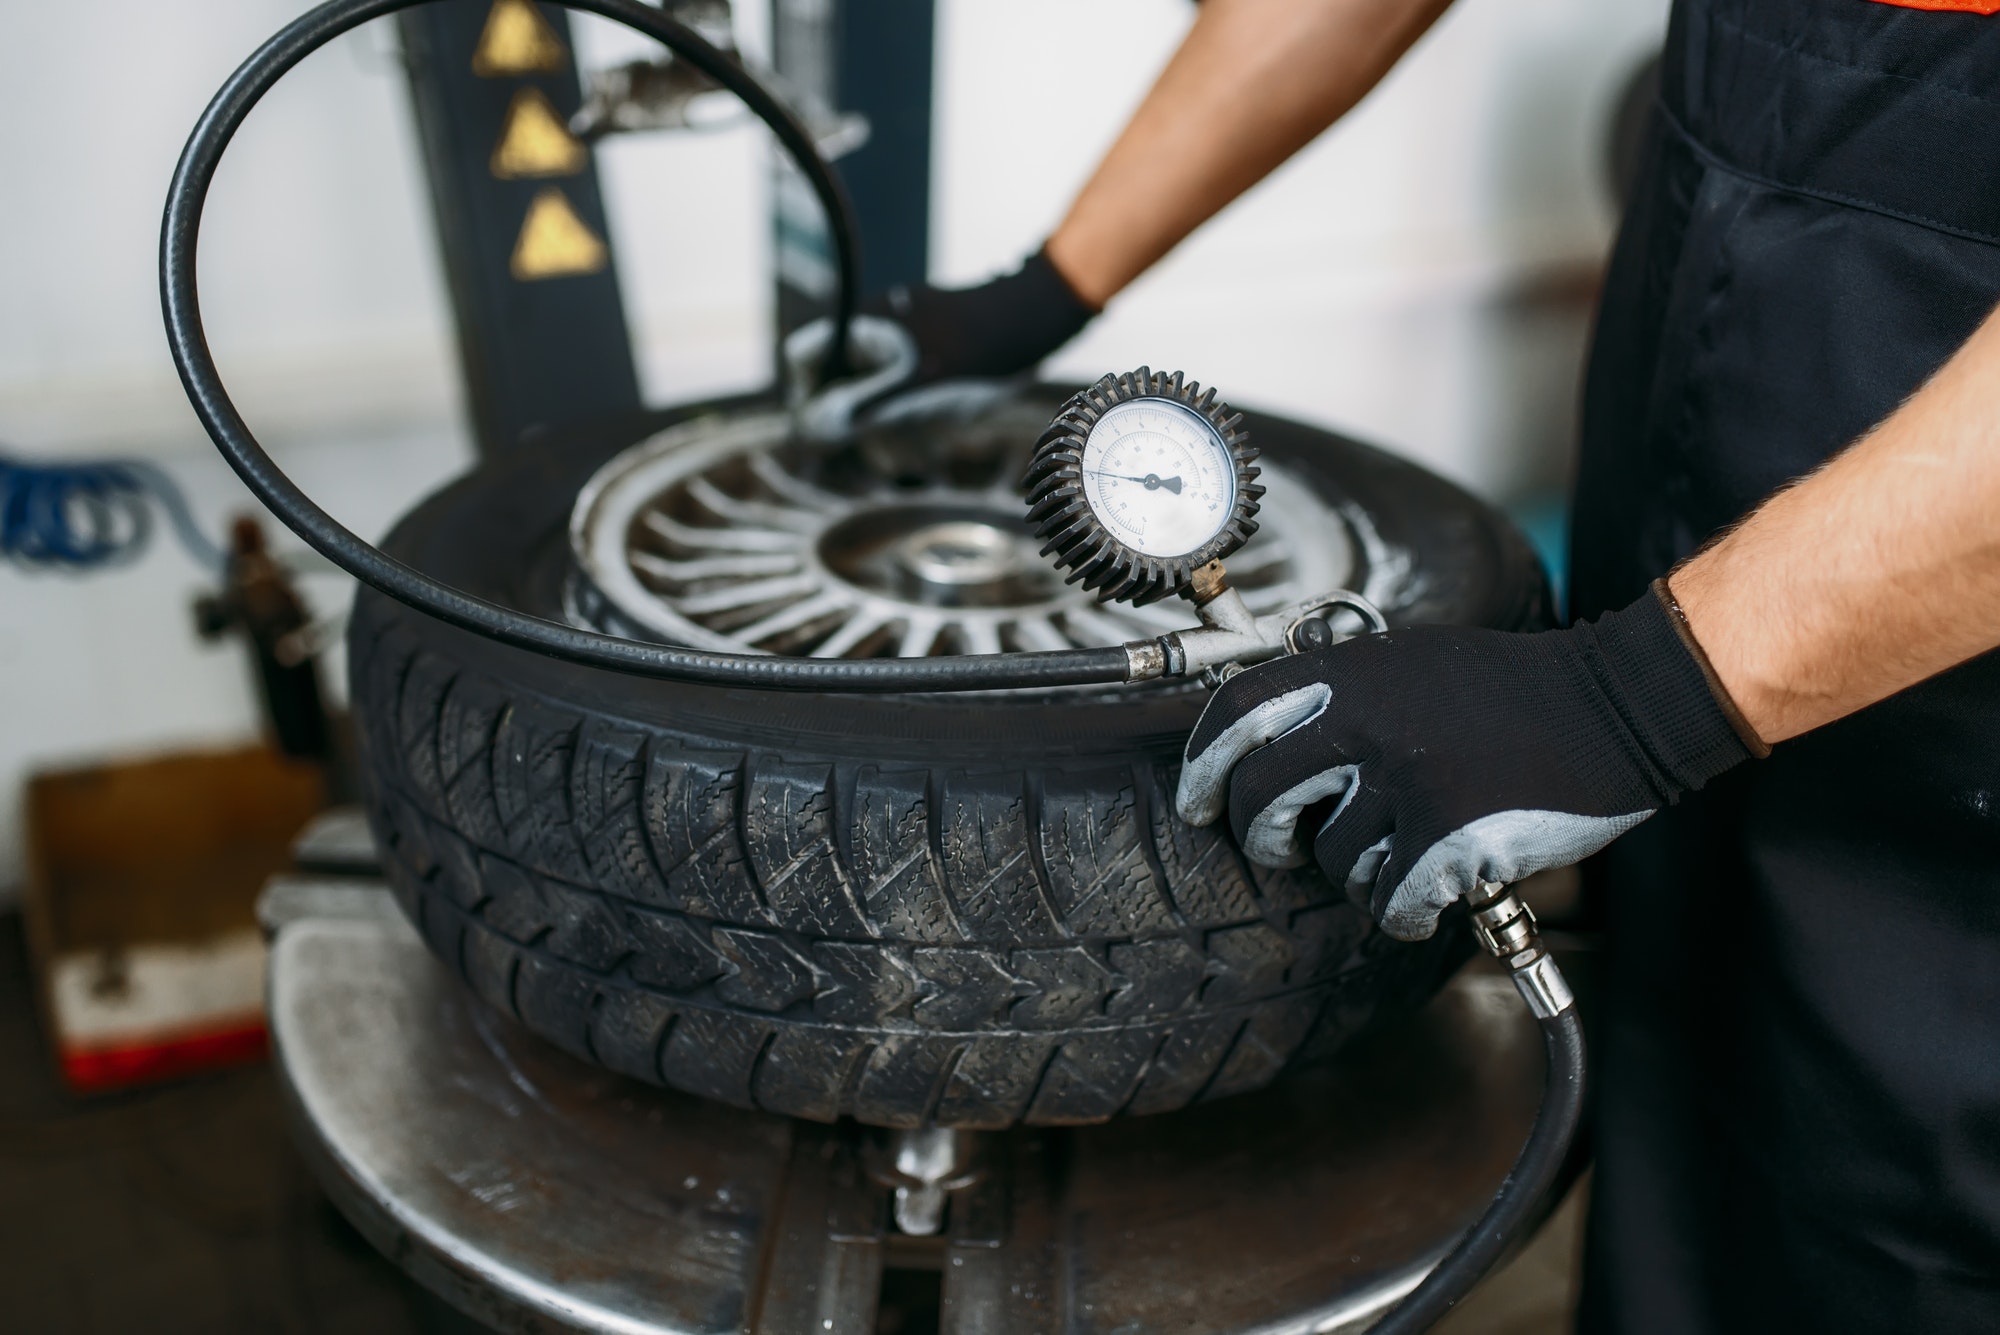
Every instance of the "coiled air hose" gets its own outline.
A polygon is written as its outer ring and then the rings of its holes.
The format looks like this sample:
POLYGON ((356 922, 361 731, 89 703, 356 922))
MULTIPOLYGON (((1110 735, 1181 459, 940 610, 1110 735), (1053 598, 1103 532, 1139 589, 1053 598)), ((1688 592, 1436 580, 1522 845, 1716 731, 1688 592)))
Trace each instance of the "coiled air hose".
MULTIPOLYGON (((1124 682, 1130 677, 1130 659, 1122 647, 909 659, 827 660, 713 653, 626 640, 524 614, 439 583, 367 543, 327 514, 287 477, 253 436, 225 389, 205 337, 195 276, 201 213, 222 154, 250 111, 278 80, 307 55, 361 24, 425 0, 328 0, 278 32, 232 74, 201 116, 180 158, 168 194, 161 241, 161 294, 171 351, 186 392, 206 431, 250 490, 305 541, 360 581, 427 614, 479 634, 566 661, 636 675, 714 685, 805 691, 893 692, 1025 688, 1124 682)), ((565 0, 572 7, 593 12, 645 33, 737 95, 770 129, 809 181, 825 212, 836 259, 837 294, 827 366, 845 365, 847 326, 854 312, 857 264, 851 208, 839 183, 796 118, 748 73, 687 26, 639 0, 565 0)))
MULTIPOLYGON (((255 438, 229 397, 207 343, 199 307, 196 262, 201 215, 222 155, 249 113, 276 82, 308 55, 357 26, 428 0, 327 0, 278 32, 232 74, 203 113, 179 159, 169 190, 161 236, 161 297, 172 356, 193 408, 221 453, 257 498, 315 549, 360 581, 420 611, 481 635, 572 663, 636 675, 710 685, 805 691, 894 692, 1008 689, 1125 682, 1133 677, 1133 662, 1125 647, 909 659, 823 660, 713 653, 620 639, 530 616, 444 585, 368 544, 328 515, 287 477, 255 438)), ((1582 1107, 1583 1040, 1572 1003, 1539 1015, 1548 1048, 1547 1090, 1530 1139, 1488 1211, 1421 1283, 1375 1324, 1380 1335, 1402 1335, 1427 1328, 1469 1290, 1534 1216, 1558 1174, 1582 1107)), ((667 13, 636 0, 560 0, 649 35, 739 98, 767 125, 808 181, 823 208, 835 254, 837 289, 826 367, 844 368, 858 269, 852 212, 844 191, 799 121, 740 65, 667 13)))
POLYGON ((228 557, 200 528, 182 491, 166 470, 143 460, 119 459, 69 463, 36 463, 0 454, 0 558, 28 567, 91 570, 133 561, 146 549, 153 531, 153 504, 163 510, 187 554, 209 574, 220 574, 228 557))

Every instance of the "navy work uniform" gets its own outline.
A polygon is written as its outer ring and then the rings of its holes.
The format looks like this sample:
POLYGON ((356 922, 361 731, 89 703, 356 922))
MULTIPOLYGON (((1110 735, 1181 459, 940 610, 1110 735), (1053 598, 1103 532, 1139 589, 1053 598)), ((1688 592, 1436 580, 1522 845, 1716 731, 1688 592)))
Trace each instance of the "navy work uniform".
MULTIPOLYGON (((1963 1332, 2000 1330, 2000 658, 1990 654, 1744 765, 1624 836, 1587 869, 1611 925, 1596 1065, 1600 1118, 1581 1325, 1586 1332, 1675 1335, 1712 1331, 1963 1332)), ((1574 615, 1588 618, 1627 604, 1700 545, 1881 421, 1948 359, 2000 300, 2000 27, 1999 0, 1679 0, 1673 14, 1647 164, 1614 255, 1588 382, 1573 547, 1574 615)))

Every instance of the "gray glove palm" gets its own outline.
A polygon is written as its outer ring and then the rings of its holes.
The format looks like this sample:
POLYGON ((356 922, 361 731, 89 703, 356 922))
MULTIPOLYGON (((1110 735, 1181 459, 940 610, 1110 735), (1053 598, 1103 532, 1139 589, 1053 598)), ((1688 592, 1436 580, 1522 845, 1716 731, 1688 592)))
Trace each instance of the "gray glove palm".
POLYGON ((1651 594, 1627 609, 1563 630, 1529 634, 1430 626, 1367 636, 1242 672, 1216 692, 1189 741, 1176 804, 1183 819, 1206 825, 1228 810, 1239 845, 1255 862, 1282 867, 1313 859, 1403 940, 1431 936, 1441 910, 1483 881, 1507 883, 1593 853, 1657 809, 1751 755, 1663 603, 1651 594))

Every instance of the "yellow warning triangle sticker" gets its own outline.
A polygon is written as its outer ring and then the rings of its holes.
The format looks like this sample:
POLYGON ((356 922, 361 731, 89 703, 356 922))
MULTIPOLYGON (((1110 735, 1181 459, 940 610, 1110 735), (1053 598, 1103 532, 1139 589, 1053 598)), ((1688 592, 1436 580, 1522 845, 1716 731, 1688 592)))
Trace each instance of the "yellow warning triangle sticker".
POLYGON ((474 74, 481 77, 507 77, 561 71, 566 67, 567 51, 551 25, 530 0, 496 0, 483 27, 471 62, 474 74))
POLYGON ((604 242, 583 222, 559 188, 551 187, 541 190, 531 202, 511 258, 510 269, 516 280, 526 281, 594 273, 606 267, 609 253, 604 242))
POLYGON ((583 170, 589 161, 588 149, 567 129, 547 97, 532 85, 516 92, 506 114, 500 138, 489 163, 493 176, 502 179, 572 175, 583 170))

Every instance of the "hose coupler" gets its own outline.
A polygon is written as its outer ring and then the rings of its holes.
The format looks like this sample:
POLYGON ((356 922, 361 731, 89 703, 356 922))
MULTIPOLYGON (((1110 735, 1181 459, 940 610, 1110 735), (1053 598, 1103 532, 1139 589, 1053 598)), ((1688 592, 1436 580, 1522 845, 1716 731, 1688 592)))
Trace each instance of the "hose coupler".
POLYGON ((1481 946, 1506 966, 1518 991, 1538 1019, 1550 1019, 1575 1005, 1573 995, 1542 942, 1533 913, 1509 886, 1480 880, 1468 900, 1473 932, 1481 946))

